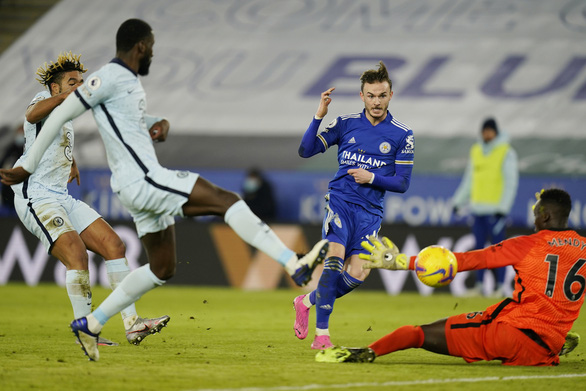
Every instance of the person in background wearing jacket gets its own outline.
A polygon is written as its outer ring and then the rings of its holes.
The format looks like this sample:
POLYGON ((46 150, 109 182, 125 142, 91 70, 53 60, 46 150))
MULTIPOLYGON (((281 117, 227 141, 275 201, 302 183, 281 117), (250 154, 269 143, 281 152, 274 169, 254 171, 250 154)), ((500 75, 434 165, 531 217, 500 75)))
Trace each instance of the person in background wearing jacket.
MULTIPOLYGON (((483 123, 481 129, 481 140, 473 145, 470 150, 470 158, 461 182, 453 197, 454 211, 457 213, 467 206, 473 219, 472 231, 476 240, 475 249, 483 249, 488 241, 492 244, 498 243, 505 239, 507 219, 513 205, 517 192, 519 176, 517 156, 515 151, 508 142, 508 137, 498 127, 494 118, 488 118, 483 123)), ((487 292, 483 288, 484 270, 478 270, 475 286, 470 293, 474 295, 484 294, 497 297, 504 296, 503 287, 506 269, 499 268, 495 270, 496 289, 493 293, 487 292)))

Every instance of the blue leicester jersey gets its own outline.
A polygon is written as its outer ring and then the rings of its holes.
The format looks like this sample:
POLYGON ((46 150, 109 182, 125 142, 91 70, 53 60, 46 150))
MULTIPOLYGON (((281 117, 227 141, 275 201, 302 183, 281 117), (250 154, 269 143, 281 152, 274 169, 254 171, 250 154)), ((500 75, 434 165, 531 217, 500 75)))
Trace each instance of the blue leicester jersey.
POLYGON ((317 137, 323 145, 323 152, 333 145, 338 145, 338 160, 339 168, 333 179, 329 182, 330 193, 346 201, 367 207, 382 216, 385 191, 405 192, 406 188, 400 189, 388 184, 388 179, 395 176, 400 168, 408 187, 414 158, 414 138, 413 131, 405 125, 398 121, 388 112, 384 121, 374 126, 369 122, 364 111, 359 113, 340 116, 330 123, 317 137), (375 181, 371 184, 358 184, 347 171, 352 168, 362 168, 375 174, 375 181))

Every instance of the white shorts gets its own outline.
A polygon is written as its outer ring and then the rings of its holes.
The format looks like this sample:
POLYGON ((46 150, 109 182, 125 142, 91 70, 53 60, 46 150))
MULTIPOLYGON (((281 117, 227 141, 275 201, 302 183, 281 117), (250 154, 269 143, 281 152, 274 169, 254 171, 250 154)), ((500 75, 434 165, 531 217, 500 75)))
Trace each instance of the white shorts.
POLYGON ((66 194, 48 193, 40 197, 33 197, 33 200, 15 196, 14 202, 16 211, 24 226, 40 240, 50 254, 55 241, 63 234, 70 231, 76 231, 79 235, 91 224, 101 217, 98 213, 82 201, 77 200, 66 194))
POLYGON ((183 206, 187 201, 200 174, 184 171, 170 170, 162 167, 158 170, 149 172, 148 176, 120 190, 117 194, 121 202, 130 213, 135 223, 137 232, 139 238, 148 233, 153 233, 162 231, 174 224, 174 216, 183 216, 183 206))

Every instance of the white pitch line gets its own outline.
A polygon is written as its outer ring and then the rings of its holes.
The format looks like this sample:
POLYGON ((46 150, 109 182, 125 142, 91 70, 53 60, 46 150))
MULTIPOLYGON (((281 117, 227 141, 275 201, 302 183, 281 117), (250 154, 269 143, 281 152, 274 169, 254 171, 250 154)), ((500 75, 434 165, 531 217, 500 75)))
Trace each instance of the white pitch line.
POLYGON ((574 374, 546 375, 526 376, 507 376, 501 377, 497 376, 474 378, 429 379, 425 380, 398 381, 378 382, 368 382, 337 384, 311 384, 300 386, 257 387, 232 388, 206 389, 193 389, 184 391, 300 391, 320 389, 340 389, 358 387, 378 387, 401 386, 423 385, 436 384, 461 383, 470 383, 500 381, 523 380, 550 379, 560 379, 569 378, 586 377, 586 373, 576 373, 574 374))

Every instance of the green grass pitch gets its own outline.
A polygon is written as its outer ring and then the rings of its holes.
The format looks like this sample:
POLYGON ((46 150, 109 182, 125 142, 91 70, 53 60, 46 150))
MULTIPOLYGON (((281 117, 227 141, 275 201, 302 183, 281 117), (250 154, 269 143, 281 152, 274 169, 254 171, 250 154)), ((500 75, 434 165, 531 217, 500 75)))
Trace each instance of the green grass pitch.
MULTIPOLYGON (((171 315, 171 321, 162 333, 150 336, 139 347, 126 343, 121 317, 112 318, 101 335, 120 343, 119 347, 100 347, 100 362, 89 362, 82 352, 68 326, 72 313, 65 289, 49 284, 33 287, 12 283, 0 288, 0 390, 179 390, 289 391, 295 390, 451 390, 464 388, 468 391, 501 389, 529 390, 583 389, 586 382, 585 341, 572 354, 562 358, 561 366, 542 368, 500 366, 498 362, 467 364, 459 358, 437 355, 418 349, 404 351, 378 358, 373 364, 327 364, 314 362, 315 352, 309 348, 313 334, 303 341, 295 339, 292 327, 294 318, 292 300, 300 291, 288 290, 245 292, 234 289, 164 286, 146 294, 137 304, 139 314, 145 316, 171 315)), ((364 346, 401 325, 427 323, 453 314, 484 309, 496 300, 481 298, 457 298, 443 293, 425 297, 412 293, 390 296, 385 293, 359 290, 336 302, 330 330, 334 344, 350 346, 364 346)), ((586 322, 582 315, 572 329, 586 338, 586 322)), ((109 291, 98 287, 94 291, 94 303, 100 303, 109 291)), ((316 320, 312 309, 309 325, 316 320)))

